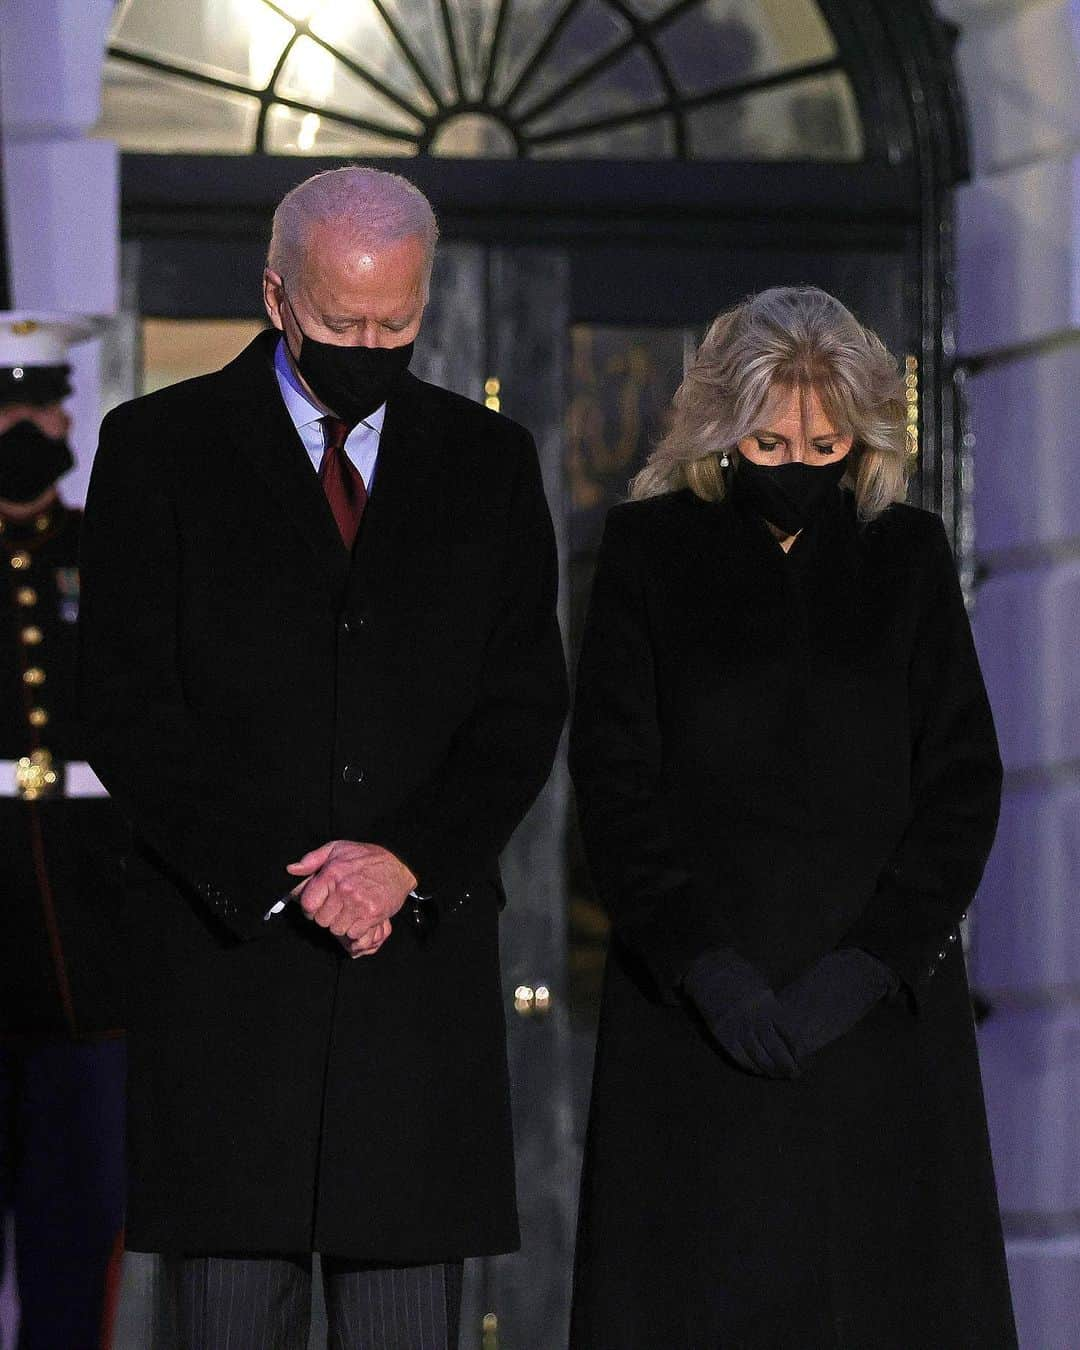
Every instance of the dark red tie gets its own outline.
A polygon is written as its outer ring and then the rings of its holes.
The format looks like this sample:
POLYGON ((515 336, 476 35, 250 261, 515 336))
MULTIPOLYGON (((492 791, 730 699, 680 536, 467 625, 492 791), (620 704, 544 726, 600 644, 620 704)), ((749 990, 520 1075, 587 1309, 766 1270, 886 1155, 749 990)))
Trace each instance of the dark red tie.
POLYGON ((344 447, 350 428, 348 424, 333 416, 326 416, 321 419, 323 425, 325 448, 319 471, 319 476, 332 512, 346 548, 351 552, 367 501, 367 492, 362 476, 349 459, 344 447))

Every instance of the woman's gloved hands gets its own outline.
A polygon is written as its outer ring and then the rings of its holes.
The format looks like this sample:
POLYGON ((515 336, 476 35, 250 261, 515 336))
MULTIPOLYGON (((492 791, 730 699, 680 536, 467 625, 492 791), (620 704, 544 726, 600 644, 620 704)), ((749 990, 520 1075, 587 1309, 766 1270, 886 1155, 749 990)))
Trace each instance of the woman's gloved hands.
POLYGON ((782 1010, 775 994, 758 970, 732 949, 721 948, 699 956, 683 979, 683 989, 702 1017, 715 1040, 737 1065, 750 1073, 779 1078, 793 1078, 800 1070, 785 1032, 781 1028, 782 1010))
POLYGON ((777 994, 752 964, 728 947, 717 949, 699 957, 683 979, 683 990, 699 1012, 715 1040, 737 1065, 748 1072, 775 1078, 797 1077, 804 1059, 853 1028, 876 1004, 899 989, 899 980, 886 965, 859 947, 831 951, 777 994))
POLYGON ((838 948, 827 954, 778 994, 784 1032, 799 1062, 852 1029, 879 1002, 899 989, 900 981, 891 969, 868 952, 858 947, 838 948))

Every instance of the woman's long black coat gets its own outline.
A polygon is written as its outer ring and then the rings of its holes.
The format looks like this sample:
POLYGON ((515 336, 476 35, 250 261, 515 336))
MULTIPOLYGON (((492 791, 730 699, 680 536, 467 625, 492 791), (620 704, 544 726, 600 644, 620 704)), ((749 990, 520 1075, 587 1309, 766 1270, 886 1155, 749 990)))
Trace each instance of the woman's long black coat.
POLYGON ((840 491, 786 555, 761 522, 730 500, 708 505, 684 491, 616 508, 608 518, 580 663, 571 760, 589 866, 615 924, 603 1000, 584 1175, 571 1342, 579 1350, 820 1350, 1004 1350, 1015 1342, 966 978, 957 926, 976 889, 996 826, 1001 774, 995 734, 946 537, 937 517, 903 505, 860 527, 850 493, 840 491), (817 1054, 795 1082, 748 1076, 726 1060, 678 994, 680 978, 696 954, 722 944, 739 949, 779 988, 841 942, 865 946, 903 977, 904 996, 879 1006, 854 1030, 817 1054))

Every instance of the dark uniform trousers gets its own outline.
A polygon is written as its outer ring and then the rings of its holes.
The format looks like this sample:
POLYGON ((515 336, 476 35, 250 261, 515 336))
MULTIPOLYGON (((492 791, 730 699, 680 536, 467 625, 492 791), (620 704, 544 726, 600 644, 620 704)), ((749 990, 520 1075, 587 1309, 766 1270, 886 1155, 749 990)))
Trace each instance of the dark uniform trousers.
MULTIPOLYGON (((175 1292, 180 1350, 307 1350, 313 1285, 311 1256, 290 1258, 201 1256, 171 1259, 168 1266, 175 1292)), ((329 1330, 327 1350, 457 1350, 463 1263, 385 1267, 322 1256, 321 1261, 329 1330)))
POLYGON ((116 1039, 82 1043, 61 1040, 0 1047, 0 1274, 5 1266, 3 1213, 13 1214, 20 1318, 19 1350, 98 1350, 110 1344, 110 1326, 117 1293, 124 1192, 124 1041, 116 1039))

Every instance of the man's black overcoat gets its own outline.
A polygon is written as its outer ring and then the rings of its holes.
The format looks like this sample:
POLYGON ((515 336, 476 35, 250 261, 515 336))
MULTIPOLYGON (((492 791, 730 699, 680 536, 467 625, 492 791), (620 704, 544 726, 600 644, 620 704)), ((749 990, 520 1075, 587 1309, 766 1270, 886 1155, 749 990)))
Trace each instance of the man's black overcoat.
POLYGON ((129 1247, 152 1251, 325 1252, 394 1263, 503 1251, 517 1242, 502 993, 498 960, 499 852, 547 776, 566 709, 565 669, 555 610, 557 558, 534 447, 522 427, 408 375, 388 403, 373 491, 351 563, 275 382, 269 332, 222 371, 131 402, 106 417, 87 502, 83 548, 82 687, 92 763, 135 824, 126 906, 132 946, 129 1247), (403 920, 377 956, 353 960, 293 907, 266 923, 263 914, 292 885, 284 865, 333 837, 380 843, 402 856, 437 901, 441 918, 425 944, 403 920))
POLYGON ((615 922, 604 995, 584 1174, 573 1324, 574 1350, 991 1350, 1007 1350, 1015 1341, 966 978, 957 926, 977 886, 996 826, 1001 774, 995 734, 947 541, 937 517, 903 505, 860 527, 850 494, 837 489, 824 514, 785 555, 762 523, 730 499, 709 505, 685 491, 615 508, 608 519, 580 664, 570 755, 590 869, 615 922), (696 954, 721 944, 739 949, 779 987, 842 942, 866 947, 901 975, 906 991, 814 1057, 795 1082, 748 1076, 725 1059, 677 993, 681 976, 696 954))

